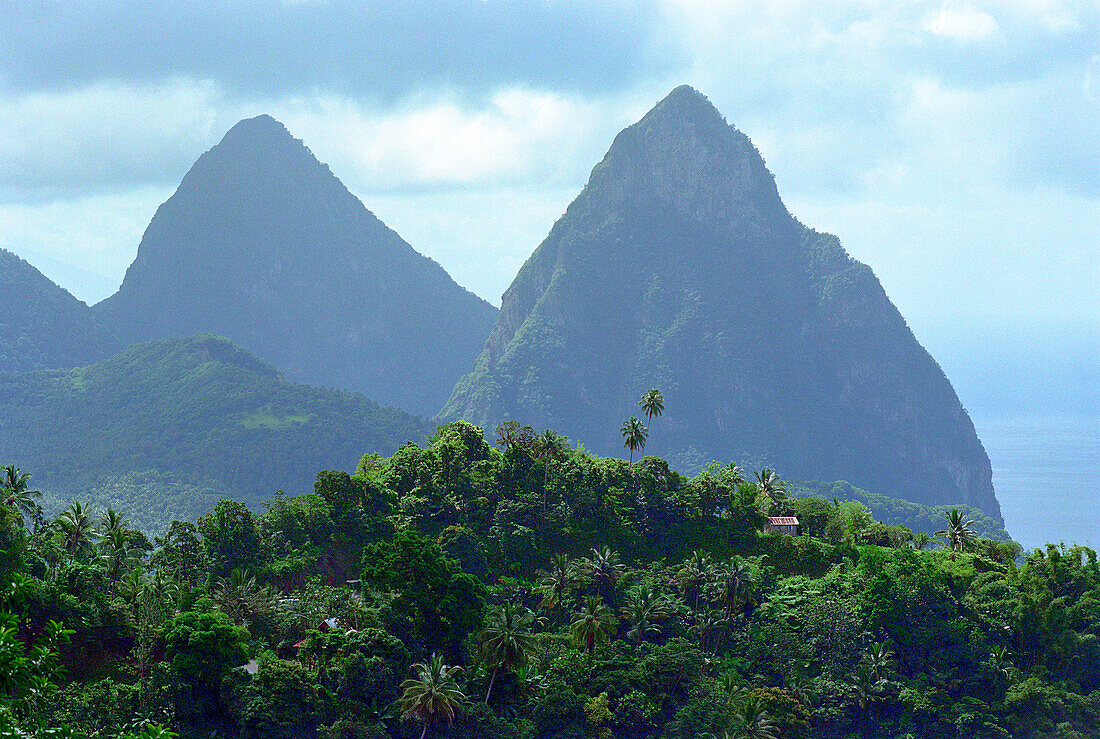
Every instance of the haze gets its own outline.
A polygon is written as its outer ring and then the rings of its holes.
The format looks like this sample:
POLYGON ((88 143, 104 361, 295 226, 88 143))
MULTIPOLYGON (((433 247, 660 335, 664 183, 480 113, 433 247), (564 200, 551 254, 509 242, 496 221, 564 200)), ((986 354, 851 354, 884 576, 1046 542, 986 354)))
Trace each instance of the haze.
POLYGON ((604 3, 474 2, 431 4, 316 2, 209 3, 172 10, 122 2, 40 6, 9 2, 0 11, 0 244, 17 253, 90 304, 115 291, 156 206, 169 196, 190 163, 240 118, 267 112, 287 124, 376 214, 465 285, 494 304, 526 258, 579 189, 615 134, 679 82, 695 85, 760 147, 792 212, 808 226, 837 234, 854 257, 871 265, 921 341, 940 360, 966 405, 979 412, 1096 412, 1100 371, 1100 10, 1095 3, 1031 2, 1010 3, 604 3))

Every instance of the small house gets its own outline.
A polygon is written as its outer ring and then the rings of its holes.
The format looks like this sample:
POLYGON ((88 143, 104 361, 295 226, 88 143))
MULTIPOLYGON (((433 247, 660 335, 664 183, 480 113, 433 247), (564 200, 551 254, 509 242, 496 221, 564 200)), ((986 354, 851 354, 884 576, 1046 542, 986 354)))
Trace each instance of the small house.
POLYGON ((777 517, 769 517, 764 526, 764 533, 777 532, 796 536, 798 533, 799 520, 795 517, 787 516, 781 516, 777 517))

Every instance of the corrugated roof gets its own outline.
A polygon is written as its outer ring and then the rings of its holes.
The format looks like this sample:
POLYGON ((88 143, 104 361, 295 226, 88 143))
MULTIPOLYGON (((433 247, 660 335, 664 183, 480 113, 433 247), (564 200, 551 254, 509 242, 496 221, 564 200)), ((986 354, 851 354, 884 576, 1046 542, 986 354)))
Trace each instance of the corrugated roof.
POLYGON ((795 526, 799 525, 798 519, 795 517, 768 517, 768 524, 774 526, 795 526))

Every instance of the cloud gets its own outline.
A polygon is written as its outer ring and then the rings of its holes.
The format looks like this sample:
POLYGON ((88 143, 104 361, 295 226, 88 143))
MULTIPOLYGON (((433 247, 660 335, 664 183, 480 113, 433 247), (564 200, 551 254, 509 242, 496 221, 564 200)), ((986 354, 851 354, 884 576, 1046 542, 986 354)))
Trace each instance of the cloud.
POLYGON ((973 42, 986 40, 1000 30, 996 20, 989 14, 968 6, 956 7, 945 4, 939 11, 925 23, 924 28, 935 35, 947 37, 960 42, 973 42))
POLYGON ((573 91, 620 90, 642 75, 670 69, 677 63, 678 49, 662 39, 652 4, 646 0, 547 3, 541 0, 400 2, 385 0, 330 0, 326 2, 288 3, 278 0, 152 3, 135 0, 74 0, 64 3, 0 3, 0 69, 9 90, 80 88, 102 80, 157 84, 178 77, 216 81, 231 93, 271 97, 320 91, 388 101, 404 97, 412 89, 458 88, 478 94, 501 85, 527 84, 573 91))

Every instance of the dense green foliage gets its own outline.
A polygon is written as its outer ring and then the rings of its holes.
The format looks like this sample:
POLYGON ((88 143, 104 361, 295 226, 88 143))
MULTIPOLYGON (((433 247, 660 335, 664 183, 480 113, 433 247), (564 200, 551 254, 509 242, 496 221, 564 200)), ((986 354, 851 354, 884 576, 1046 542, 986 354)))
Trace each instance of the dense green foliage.
POLYGON ((36 460, 35 482, 47 494, 44 505, 53 512, 73 496, 125 512, 151 534, 161 534, 173 519, 194 520, 220 497, 235 498, 254 505, 280 487, 306 487, 317 469, 349 467, 366 447, 390 452, 406 441, 425 439, 430 428, 420 419, 379 405, 361 396, 286 383, 273 368, 220 337, 200 336, 134 346, 109 360, 78 369, 32 373, 0 379, 0 449, 14 458, 36 460))
POLYGON ((135 259, 117 293, 93 308, 114 331, 131 343, 210 332, 226 337, 278 367, 291 381, 361 393, 378 402, 428 416, 438 412, 459 377, 469 370, 498 313, 492 305, 456 284, 438 263, 420 254, 372 214, 304 145, 268 115, 239 122, 192 166, 173 195, 159 207, 144 234, 135 259))
POLYGON ((669 459, 678 469, 693 473, 711 461, 736 459, 755 469, 766 466, 795 479, 843 479, 874 493, 930 505, 965 503, 1000 521, 990 464, 968 416, 942 370, 917 341, 869 268, 850 258, 836 238, 805 227, 788 213, 761 156, 745 135, 728 125, 702 94, 682 86, 618 136, 580 194, 522 268, 504 296, 498 321, 472 372, 460 381, 440 418, 465 419, 490 428, 511 417, 556 429, 601 454, 620 454, 623 442, 616 424, 637 413, 637 398, 649 388, 661 388, 665 410, 653 423, 645 450, 669 459))
POLYGON ((750 483, 733 464, 684 478, 650 455, 633 464, 572 449, 557 436, 502 425, 499 451, 474 426, 458 423, 440 427, 427 446, 404 445, 391 456, 365 455, 355 473, 318 473, 312 492, 275 496, 260 515, 225 499, 193 523, 178 522, 152 542, 118 515, 73 504, 52 522, 0 515, 11 594, 0 605, 0 676, 7 680, 2 715, 81 736, 120 737, 162 724, 186 737, 490 737, 494 739, 770 737, 873 739, 984 737, 1035 739, 1100 737, 1100 565, 1092 549, 1051 545, 1019 559, 1019 546, 970 535, 972 520, 957 510, 937 521, 937 541, 874 519, 861 502, 787 497, 798 488, 761 469, 750 483), (762 534, 765 515, 798 515, 808 535, 762 534), (59 699, 26 703, 35 683, 59 699))

